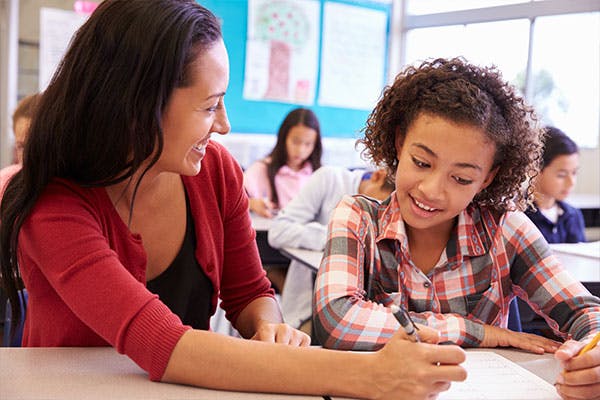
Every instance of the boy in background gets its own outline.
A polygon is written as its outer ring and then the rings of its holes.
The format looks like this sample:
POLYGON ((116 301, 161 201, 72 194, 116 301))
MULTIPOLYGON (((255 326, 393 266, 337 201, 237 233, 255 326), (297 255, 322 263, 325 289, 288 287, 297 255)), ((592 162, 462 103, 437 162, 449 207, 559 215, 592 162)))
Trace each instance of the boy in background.
MULTIPOLYGON (((388 179, 386 171, 382 169, 371 172, 363 170, 350 170, 342 167, 326 166, 316 170, 298 194, 276 217, 268 233, 269 244, 274 248, 291 247, 322 251, 325 245, 327 236, 327 225, 332 211, 344 195, 362 195, 380 200, 387 198, 394 189, 394 184, 388 179)), ((281 298, 281 304, 284 320, 293 327, 300 328, 305 332, 310 333, 310 324, 312 313, 312 293, 315 276, 315 272, 304 266, 300 262, 293 260, 290 264, 281 298)))

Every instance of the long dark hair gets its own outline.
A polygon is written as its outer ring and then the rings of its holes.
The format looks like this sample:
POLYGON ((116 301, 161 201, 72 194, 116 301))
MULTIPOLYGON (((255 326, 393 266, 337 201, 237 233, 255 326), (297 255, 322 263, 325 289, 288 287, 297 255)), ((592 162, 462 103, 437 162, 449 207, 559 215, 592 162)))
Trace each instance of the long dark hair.
POLYGON ((286 142, 288 136, 291 129, 298 125, 303 125, 316 131, 317 135, 314 148, 307 160, 311 165, 314 171, 321 167, 322 148, 320 126, 319 121, 316 115, 312 110, 304 108, 297 108, 289 112, 279 127, 276 144, 269 155, 270 161, 267 165, 267 173, 272 194, 271 201, 278 204, 278 197, 274 181, 278 170, 287 163, 288 156, 286 142))
MULTIPOLYGON (((68 50, 40 101, 37 112, 32 121, 24 153, 23 169, 15 175, 7 187, 0 208, 0 258, 2 286, 11 302, 12 314, 17 324, 22 318, 19 306, 19 290, 22 286, 17 260, 18 232, 48 183, 54 178, 65 178, 87 187, 109 186, 131 178, 146 159, 149 163, 142 175, 158 160, 163 148, 161 115, 174 88, 192 85, 189 67, 201 52, 222 38, 219 22, 213 14, 192 0, 104 0, 84 25, 76 32, 68 50)), ((134 198, 139 179, 134 185, 134 198)))

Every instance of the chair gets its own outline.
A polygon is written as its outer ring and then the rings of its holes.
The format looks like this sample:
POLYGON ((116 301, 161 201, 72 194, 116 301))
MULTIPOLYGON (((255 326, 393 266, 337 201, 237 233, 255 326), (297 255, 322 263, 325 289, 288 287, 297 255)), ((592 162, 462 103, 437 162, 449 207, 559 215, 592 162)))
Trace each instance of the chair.
POLYGON ((11 338, 12 316, 12 311, 11 309, 10 300, 7 300, 6 305, 5 319, 4 324, 3 340, 2 347, 19 347, 21 346, 23 331, 26 310, 27 306, 28 294, 26 288, 19 291, 20 296, 19 297, 21 312, 21 321, 17 327, 16 326, 14 337, 11 338))
POLYGON ((509 306, 508 325, 508 329, 518 332, 522 332, 522 328, 521 319, 520 313, 518 305, 518 298, 514 298, 511 302, 509 306))

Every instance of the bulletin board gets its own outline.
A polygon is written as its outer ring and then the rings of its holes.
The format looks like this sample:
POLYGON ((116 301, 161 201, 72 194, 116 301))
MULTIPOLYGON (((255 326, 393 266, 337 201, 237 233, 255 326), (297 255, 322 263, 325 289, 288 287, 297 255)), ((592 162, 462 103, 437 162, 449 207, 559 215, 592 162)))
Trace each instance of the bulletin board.
MULTIPOLYGON (((246 100, 243 96, 245 60, 246 56, 246 43, 248 24, 248 0, 198 0, 198 2, 209 9, 221 20, 224 39, 228 51, 230 64, 230 80, 225 100, 229 119, 234 133, 254 133, 275 134, 285 115, 291 110, 302 105, 269 101, 246 100)), ((345 108, 322 106, 318 104, 318 96, 315 96, 314 103, 307 107, 313 110, 317 115, 321 124, 321 132, 324 137, 357 137, 364 127, 370 111, 345 108)), ((339 3, 369 8, 382 11, 387 14, 387 21, 386 36, 389 37, 389 29, 391 5, 384 2, 364 0, 338 0, 339 3)), ((323 21, 322 15, 324 4, 330 0, 320 0, 321 12, 321 25, 323 21)), ((320 86, 320 72, 318 72, 317 81, 317 94, 320 86)), ((386 58, 388 53, 386 39, 386 58)), ((382 75, 387 77, 387 70, 382 75)), ((387 69, 387 58, 384 63, 387 69)))

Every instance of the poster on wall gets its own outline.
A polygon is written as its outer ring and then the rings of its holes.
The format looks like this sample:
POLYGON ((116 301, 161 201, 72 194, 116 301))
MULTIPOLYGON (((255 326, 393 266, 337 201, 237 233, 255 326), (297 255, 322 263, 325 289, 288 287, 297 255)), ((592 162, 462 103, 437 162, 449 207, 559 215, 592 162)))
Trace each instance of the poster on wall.
POLYGON ((267 100, 306 105, 312 105, 315 97, 318 62, 320 14, 320 3, 316 0, 248 0, 248 23, 243 98, 250 100, 267 100))
POLYGON ((87 19, 89 15, 67 10, 42 7, 40 10, 40 36, 39 59, 39 80, 38 87, 40 91, 45 90, 63 56, 68 46, 73 35, 77 30, 87 19))
POLYGON ((373 109, 383 88, 385 69, 387 34, 387 14, 383 11, 333 2, 326 2, 324 8, 320 87, 318 105, 367 110, 373 109))

